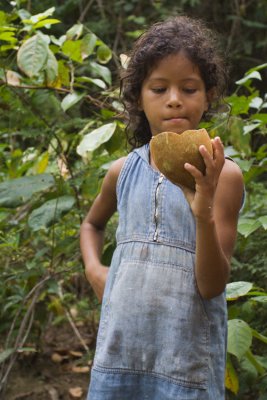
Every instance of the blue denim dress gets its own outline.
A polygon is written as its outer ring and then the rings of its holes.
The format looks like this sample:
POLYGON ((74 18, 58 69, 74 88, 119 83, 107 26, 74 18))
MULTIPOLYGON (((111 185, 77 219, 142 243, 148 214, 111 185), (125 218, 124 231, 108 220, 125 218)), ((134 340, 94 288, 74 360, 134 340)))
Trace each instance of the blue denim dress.
POLYGON ((126 160, 119 177, 117 185, 117 194, 119 221, 116 235, 117 247, 114 253, 105 290, 95 356, 87 400, 221 400, 225 399, 224 380, 226 349, 226 302, 224 294, 210 300, 204 300, 199 294, 194 273, 195 253, 195 223, 193 215, 181 189, 169 181, 149 165, 149 145, 144 146, 131 152, 126 160))

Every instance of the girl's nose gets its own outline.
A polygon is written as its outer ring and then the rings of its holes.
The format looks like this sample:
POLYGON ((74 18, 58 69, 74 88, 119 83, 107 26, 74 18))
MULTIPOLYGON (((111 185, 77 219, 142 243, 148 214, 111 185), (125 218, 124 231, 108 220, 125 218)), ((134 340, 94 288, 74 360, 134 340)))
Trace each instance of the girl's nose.
POLYGON ((170 107, 179 107, 181 104, 181 99, 179 91, 176 89, 172 89, 174 90, 170 90, 169 95, 169 97, 167 101, 167 106, 170 107))

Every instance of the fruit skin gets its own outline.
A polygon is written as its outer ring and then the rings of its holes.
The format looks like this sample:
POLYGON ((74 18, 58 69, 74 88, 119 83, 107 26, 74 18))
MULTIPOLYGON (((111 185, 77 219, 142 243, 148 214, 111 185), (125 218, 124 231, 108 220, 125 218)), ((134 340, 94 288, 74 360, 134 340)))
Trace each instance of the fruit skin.
POLYGON ((195 181, 191 174, 185 170, 184 165, 186 162, 192 164, 204 174, 205 172, 205 163, 199 151, 199 146, 204 144, 210 154, 213 155, 213 150, 211 141, 207 132, 205 129, 200 129, 196 130, 187 130, 180 134, 172 132, 163 132, 155 136, 153 136, 150 142, 150 152, 156 166, 162 174, 166 176, 171 182, 177 185, 182 185, 195 191, 195 181))

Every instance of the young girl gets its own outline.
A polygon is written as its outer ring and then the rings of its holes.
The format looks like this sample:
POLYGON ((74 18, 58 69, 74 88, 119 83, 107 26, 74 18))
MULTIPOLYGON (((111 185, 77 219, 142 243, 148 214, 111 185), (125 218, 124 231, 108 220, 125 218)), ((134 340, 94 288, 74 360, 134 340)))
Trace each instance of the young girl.
POLYGON ((222 142, 217 136, 213 141, 213 158, 202 145, 199 149, 206 165, 205 175, 187 162, 184 167, 195 179, 195 192, 176 186, 159 173, 150 154, 149 143, 151 137, 166 130, 179 134, 188 129, 197 129, 202 118, 222 95, 225 81, 224 63, 216 49, 216 43, 210 31, 199 22, 187 17, 174 17, 164 22, 155 24, 137 40, 131 55, 128 67, 122 78, 122 95, 129 117, 128 131, 133 134, 129 141, 135 148, 128 156, 113 163, 103 182, 102 188, 81 227, 81 246, 86 276, 103 305, 88 400, 223 400, 227 325, 225 287, 229 276, 230 262, 236 237, 237 222, 243 194, 243 184, 241 172, 235 163, 225 158, 222 142), (117 209, 119 213, 119 223, 116 235, 117 243, 110 269, 100 264, 104 230, 108 220, 117 209))

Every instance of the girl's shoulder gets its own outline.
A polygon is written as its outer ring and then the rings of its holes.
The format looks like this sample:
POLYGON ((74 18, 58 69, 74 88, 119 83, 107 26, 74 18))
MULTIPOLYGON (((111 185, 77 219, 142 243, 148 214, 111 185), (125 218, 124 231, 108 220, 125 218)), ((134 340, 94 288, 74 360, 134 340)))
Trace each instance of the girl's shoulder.
POLYGON ((105 180, 111 184, 113 184, 115 188, 119 176, 123 167, 127 157, 125 156, 114 161, 111 165, 106 175, 105 180))
POLYGON ((236 162, 232 159, 226 158, 223 168, 220 175, 218 186, 218 193, 224 205, 228 204, 234 206, 236 203, 236 208, 240 210, 243 204, 244 200, 244 196, 245 190, 243 176, 242 172, 240 168, 236 162))

